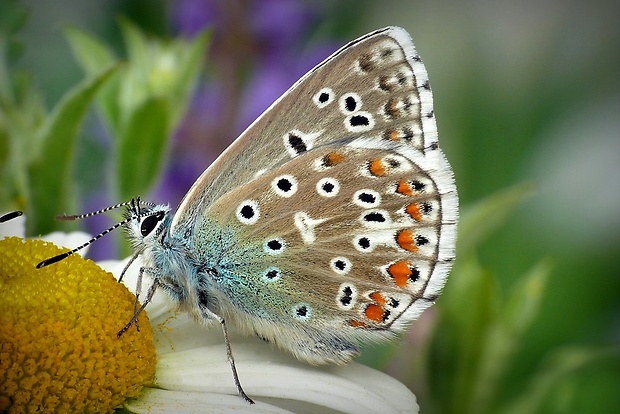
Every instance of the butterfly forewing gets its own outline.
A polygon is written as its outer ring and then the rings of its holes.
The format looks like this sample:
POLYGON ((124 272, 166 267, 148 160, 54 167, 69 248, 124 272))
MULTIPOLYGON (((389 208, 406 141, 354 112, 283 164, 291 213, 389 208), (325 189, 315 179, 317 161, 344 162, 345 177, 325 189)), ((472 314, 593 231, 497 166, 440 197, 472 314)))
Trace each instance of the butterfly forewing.
POLYGON ((176 213, 172 226, 190 219, 220 196, 242 183, 249 182, 260 172, 270 170, 307 150, 352 136, 363 136, 403 143, 423 151, 437 143, 437 136, 428 77, 408 34, 401 28, 392 27, 373 32, 343 47, 304 76, 254 122, 202 175, 187 194, 176 213))

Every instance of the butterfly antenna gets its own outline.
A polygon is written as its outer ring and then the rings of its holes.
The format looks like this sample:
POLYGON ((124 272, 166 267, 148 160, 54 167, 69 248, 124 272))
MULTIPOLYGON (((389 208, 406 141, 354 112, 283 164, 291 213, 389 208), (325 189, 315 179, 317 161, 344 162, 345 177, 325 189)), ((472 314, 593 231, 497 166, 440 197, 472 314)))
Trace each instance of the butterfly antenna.
POLYGON ((139 196, 135 199, 134 199, 101 209, 96 211, 78 215, 60 215, 55 217, 56 220, 63 221, 72 221, 84 219, 90 217, 107 212, 111 210, 130 205, 136 205, 155 206, 155 204, 149 202, 141 201, 139 196))
MULTIPOLYGON (((95 236, 85 243, 71 250, 52 257, 44 260, 37 264, 36 268, 41 268, 52 264, 60 261, 86 247, 97 240, 119 227, 127 223, 135 217, 132 216, 122 221, 117 223, 95 236)), ((74 217, 80 217, 79 215, 74 217)))
POLYGON ((3 223, 23 215, 23 212, 21 211, 13 211, 0 216, 0 223, 3 223))
POLYGON ((135 218, 141 216, 140 207, 141 205, 148 206, 154 206, 157 204, 141 201, 139 196, 137 198, 92 212, 78 215, 64 215, 55 217, 59 220, 68 221, 79 220, 103 213, 114 209, 126 206, 131 206, 132 215, 117 223, 95 236, 85 243, 71 250, 44 260, 37 264, 36 268, 41 268, 53 264, 62 260, 84 248, 117 228, 126 224, 135 218))

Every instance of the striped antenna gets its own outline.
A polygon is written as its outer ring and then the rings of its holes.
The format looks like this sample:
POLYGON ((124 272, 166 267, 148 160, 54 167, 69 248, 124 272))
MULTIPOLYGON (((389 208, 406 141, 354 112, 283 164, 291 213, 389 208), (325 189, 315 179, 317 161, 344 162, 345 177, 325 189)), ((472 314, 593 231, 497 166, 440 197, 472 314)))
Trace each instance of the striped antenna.
POLYGON ((153 203, 141 201, 139 196, 137 198, 98 210, 93 212, 77 215, 60 215, 55 217, 56 220, 63 221, 71 221, 84 219, 90 217, 107 212, 111 210, 115 209, 129 205, 136 205, 155 206, 155 204, 153 203))
MULTIPOLYGON (((60 261, 84 248, 100 238, 114 230, 119 227, 127 223, 135 217, 132 216, 116 224, 100 233, 85 243, 71 250, 44 260, 37 264, 36 268, 41 268, 52 264, 60 261)), ((74 217, 80 217, 79 215, 74 217)))
POLYGON ((141 216, 139 207, 142 205, 149 206, 154 206, 157 204, 141 201, 138 196, 136 199, 121 203, 92 212, 79 215, 65 215, 55 217, 59 220, 68 221, 79 220, 106 212, 120 207, 131 206, 130 210, 134 213, 131 216, 114 225, 95 236, 85 243, 71 250, 44 260, 36 265, 37 269, 56 263, 62 260, 84 248, 117 228, 130 222, 131 220, 141 216))

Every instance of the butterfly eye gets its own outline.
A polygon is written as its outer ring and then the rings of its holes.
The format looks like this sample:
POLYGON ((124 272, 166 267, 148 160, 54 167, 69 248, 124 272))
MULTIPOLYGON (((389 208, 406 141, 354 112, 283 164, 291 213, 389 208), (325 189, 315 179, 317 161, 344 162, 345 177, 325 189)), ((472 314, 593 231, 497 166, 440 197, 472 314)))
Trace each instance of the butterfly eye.
POLYGON ((145 217, 141 224, 140 228, 141 234, 144 237, 151 233, 158 223, 162 220, 164 216, 164 212, 159 212, 159 213, 145 217))

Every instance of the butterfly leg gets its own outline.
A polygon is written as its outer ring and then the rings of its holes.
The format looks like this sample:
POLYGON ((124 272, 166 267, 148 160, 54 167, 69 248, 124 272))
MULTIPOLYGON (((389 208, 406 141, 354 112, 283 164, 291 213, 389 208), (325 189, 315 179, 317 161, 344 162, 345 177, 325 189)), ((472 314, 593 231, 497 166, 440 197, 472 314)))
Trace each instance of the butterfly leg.
POLYGON ((153 284, 149 288, 146 295, 145 299, 141 306, 137 309, 139 291, 141 290, 141 286, 142 276, 146 268, 141 268, 138 277, 138 281, 136 295, 136 300, 134 303, 134 314, 130 321, 117 333, 117 337, 119 337, 129 329, 132 325, 137 324, 138 318, 141 313, 152 299, 157 289, 161 282, 160 282, 159 278, 154 278, 153 284))
MULTIPOLYGON (((136 285, 136 290, 134 304, 134 317, 137 316, 139 307, 139 297, 141 292, 142 286, 142 278, 144 273, 144 269, 142 266, 138 274, 136 285)), ((139 331, 139 324, 138 319, 135 319, 135 322, 136 330, 139 331)), ((129 260, 131 261, 127 264, 129 265, 134 260, 129 260)), ((135 257, 137 256, 132 256, 135 257)))
POLYGON ((136 253, 130 259, 123 269, 118 279, 119 284, 121 281, 122 283, 122 280, 127 271, 131 265, 136 259, 139 255, 140 254, 136 253))
POLYGON ((254 404, 254 401, 246 394, 241 385, 238 375, 230 343, 228 332, 224 318, 216 314, 212 311, 205 307, 201 307, 201 311, 206 314, 205 319, 215 318, 220 324, 222 328, 224 336, 227 356, 231 369, 234 381, 240 395, 250 404, 254 404))

